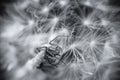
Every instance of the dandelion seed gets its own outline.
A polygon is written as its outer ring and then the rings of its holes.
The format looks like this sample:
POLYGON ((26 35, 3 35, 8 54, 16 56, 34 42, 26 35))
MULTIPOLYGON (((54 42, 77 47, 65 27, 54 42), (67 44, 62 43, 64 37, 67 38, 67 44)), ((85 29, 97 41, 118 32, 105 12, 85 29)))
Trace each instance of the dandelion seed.
POLYGON ((52 20, 53 23, 57 23, 59 21, 59 17, 54 17, 52 20))
POLYGON ((90 19, 84 19, 83 21, 83 25, 88 26, 90 26, 92 23, 90 19))
POLYGON ((59 3, 62 7, 63 6, 67 5, 68 1, 69 0, 60 0, 59 3))
POLYGON ((87 6, 92 6, 91 2, 88 0, 86 0, 83 4, 87 6))
POLYGON ((96 46, 96 41, 94 40, 90 42, 91 49, 92 48, 96 46))
POLYGON ((47 14, 49 11, 50 10, 49 7, 45 6, 44 8, 43 6, 41 13, 43 14, 47 14))

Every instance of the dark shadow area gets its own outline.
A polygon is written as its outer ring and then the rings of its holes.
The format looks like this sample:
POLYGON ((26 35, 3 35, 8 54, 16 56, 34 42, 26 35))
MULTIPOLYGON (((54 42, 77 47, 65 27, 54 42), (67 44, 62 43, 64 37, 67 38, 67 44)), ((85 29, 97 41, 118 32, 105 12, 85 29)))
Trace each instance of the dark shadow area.
POLYGON ((120 0, 109 0, 109 4, 111 5, 120 7, 120 0))
POLYGON ((4 6, 12 3, 16 1, 17 0, 0 0, 0 16, 2 16, 6 14, 5 9, 7 8, 4 6))

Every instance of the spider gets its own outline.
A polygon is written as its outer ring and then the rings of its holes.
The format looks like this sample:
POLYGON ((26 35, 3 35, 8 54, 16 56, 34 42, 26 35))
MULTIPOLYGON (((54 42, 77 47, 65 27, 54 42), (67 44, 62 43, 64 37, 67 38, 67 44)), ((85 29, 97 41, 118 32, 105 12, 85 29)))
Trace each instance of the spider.
POLYGON ((47 73, 51 73, 51 74, 55 71, 56 71, 57 68, 60 62, 61 62, 65 64, 64 62, 60 60, 61 56, 60 54, 62 50, 60 47, 52 44, 50 47, 46 47, 46 46, 36 48, 35 51, 37 53, 41 51, 41 50, 45 50, 45 54, 43 60, 42 61, 39 65, 38 67, 37 65, 37 69, 41 69, 43 72, 47 73))

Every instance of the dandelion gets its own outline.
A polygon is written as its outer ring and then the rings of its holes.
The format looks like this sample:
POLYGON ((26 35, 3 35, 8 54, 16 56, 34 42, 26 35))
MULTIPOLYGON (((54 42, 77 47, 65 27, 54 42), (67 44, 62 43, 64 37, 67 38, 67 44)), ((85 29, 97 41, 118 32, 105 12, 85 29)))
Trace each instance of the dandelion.
MULTIPOLYGON (((42 72, 43 73, 46 74, 47 78, 51 78, 51 80, 85 80, 89 77, 92 77, 92 75, 96 74, 95 70, 96 70, 98 66, 101 62, 110 58, 116 57, 115 53, 115 49, 110 45, 112 44, 116 44, 120 41, 118 39, 120 34, 116 34, 116 32, 119 27, 119 21, 117 13, 116 15, 117 10, 116 9, 112 11, 111 10, 115 7, 111 7, 107 2, 109 2, 110 1, 102 0, 103 1, 97 0, 44 0, 26 0, 26 1, 22 3, 23 4, 18 6, 14 10, 10 12, 10 17, 12 17, 13 21, 13 23, 8 22, 5 20, 3 24, 5 27, 1 33, 0 38, 5 39, 11 40, 3 43, 7 43, 9 46, 9 42, 12 43, 19 43, 15 49, 14 55, 13 55, 16 61, 15 63, 5 63, 5 65, 8 65, 7 70, 12 72, 12 73, 17 79, 24 78, 27 80, 29 75, 28 73, 33 73, 35 78, 34 80, 38 80, 34 75, 38 74, 40 76, 42 72), (18 47, 19 46, 25 47, 26 48, 22 50, 17 49, 18 47), (26 60, 24 57, 17 58, 18 54, 22 56, 25 56, 26 60), (38 69, 40 69, 41 73, 37 73, 38 69), (28 57, 27 59, 25 55, 30 56, 29 59, 28 57), (24 54, 19 54, 19 53, 23 53, 24 54), (22 61, 23 63, 19 62, 22 61), (19 10, 16 9, 19 8, 19 10)), ((5 56, 10 57, 7 54, 11 55, 13 53, 6 53, 5 56)), ((13 77, 12 80, 16 80, 13 77)))

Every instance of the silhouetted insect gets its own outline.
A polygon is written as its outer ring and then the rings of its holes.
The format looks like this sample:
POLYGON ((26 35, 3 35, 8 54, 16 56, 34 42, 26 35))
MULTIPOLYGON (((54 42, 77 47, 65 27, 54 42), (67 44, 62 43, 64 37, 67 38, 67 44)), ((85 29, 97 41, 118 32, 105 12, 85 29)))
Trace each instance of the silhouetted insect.
POLYGON ((42 63, 41 61, 41 65, 40 63, 39 66, 37 68, 42 70, 43 72, 48 73, 53 73, 56 69, 59 64, 60 60, 60 58, 61 48, 57 46, 52 46, 50 47, 42 47, 36 48, 35 52, 38 53, 39 52, 44 48, 45 48, 44 51, 45 49, 45 53, 42 63))

